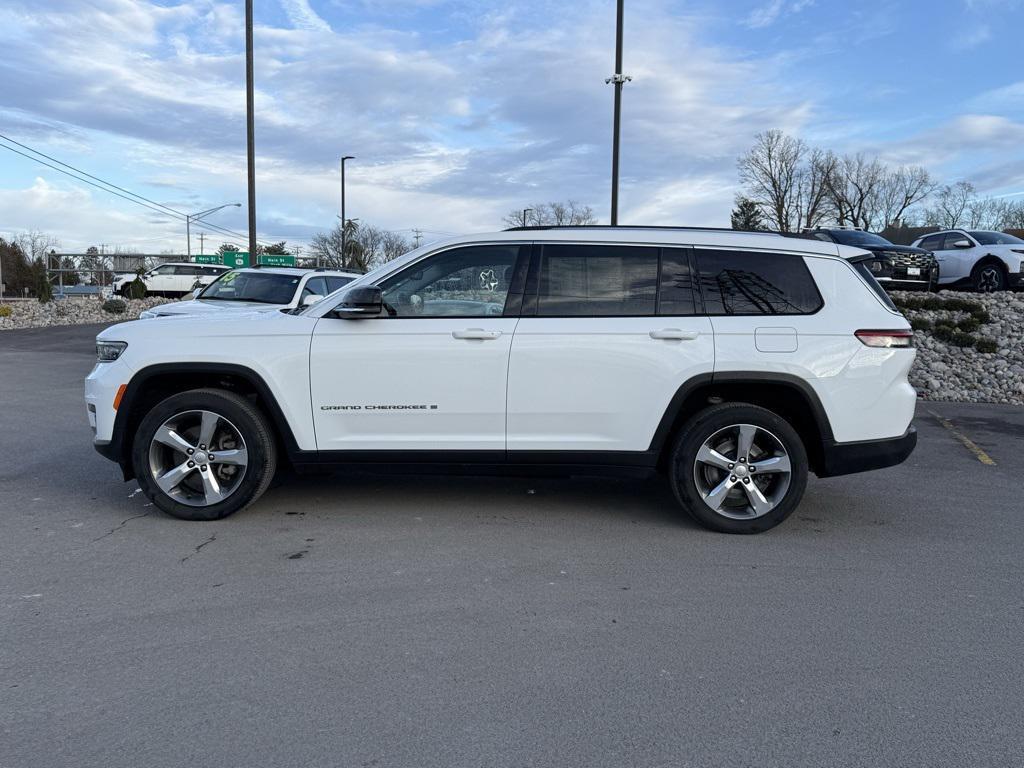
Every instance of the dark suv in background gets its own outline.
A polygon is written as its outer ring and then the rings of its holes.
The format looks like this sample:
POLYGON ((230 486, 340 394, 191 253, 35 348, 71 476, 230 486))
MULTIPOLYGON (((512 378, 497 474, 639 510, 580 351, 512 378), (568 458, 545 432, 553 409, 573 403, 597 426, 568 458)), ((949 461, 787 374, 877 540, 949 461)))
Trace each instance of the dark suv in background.
POLYGON ((803 231, 800 236, 861 248, 875 254, 878 258, 868 263, 873 275, 882 286, 888 288, 921 289, 930 290, 938 285, 939 269, 937 260, 931 252, 917 247, 896 245, 876 234, 857 229, 837 228, 817 228, 803 231))

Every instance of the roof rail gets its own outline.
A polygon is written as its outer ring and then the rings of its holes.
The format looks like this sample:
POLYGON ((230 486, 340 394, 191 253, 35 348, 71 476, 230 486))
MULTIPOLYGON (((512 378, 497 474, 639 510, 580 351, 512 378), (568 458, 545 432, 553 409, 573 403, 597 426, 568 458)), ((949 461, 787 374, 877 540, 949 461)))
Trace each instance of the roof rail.
POLYGON ((784 233, 769 230, 759 231, 737 230, 721 227, 651 225, 620 225, 587 224, 583 225, 537 225, 509 227, 504 230, 509 232, 516 231, 576 230, 581 229, 631 229, 677 231, 704 231, 725 232, 741 234, 755 234, 759 235, 768 234, 779 235, 784 233))

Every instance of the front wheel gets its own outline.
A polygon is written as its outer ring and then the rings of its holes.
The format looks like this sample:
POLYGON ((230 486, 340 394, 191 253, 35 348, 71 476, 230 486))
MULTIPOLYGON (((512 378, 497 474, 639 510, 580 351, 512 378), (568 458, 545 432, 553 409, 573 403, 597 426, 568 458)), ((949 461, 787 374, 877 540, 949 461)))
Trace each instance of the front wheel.
POLYGON ((133 466, 141 489, 158 508, 175 517, 188 520, 214 520, 223 518, 251 504, 266 490, 273 478, 276 465, 276 449, 273 435, 264 415, 249 401, 235 393, 213 389, 199 389, 174 395, 157 404, 143 419, 136 433, 132 451, 133 466))
POLYGON ((766 531, 784 521, 798 506, 806 486, 808 470, 807 454, 801 439, 791 425, 776 414, 762 407, 744 404, 727 403, 707 408, 684 427, 675 445, 670 464, 670 479, 677 499, 686 511, 703 526, 719 532, 748 534, 766 531))

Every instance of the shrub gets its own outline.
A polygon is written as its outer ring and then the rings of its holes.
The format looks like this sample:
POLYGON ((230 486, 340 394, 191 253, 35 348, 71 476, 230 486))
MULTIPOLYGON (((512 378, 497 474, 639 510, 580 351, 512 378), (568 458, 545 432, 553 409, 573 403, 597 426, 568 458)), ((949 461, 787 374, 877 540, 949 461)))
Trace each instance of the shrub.
POLYGON ((144 299, 146 296, 147 290, 144 282, 138 275, 136 278, 127 285, 126 296, 130 299, 144 299))
POLYGON ((39 303, 44 304, 52 301, 53 297, 52 285, 49 280, 44 270, 38 278, 36 286, 36 292, 39 303))
POLYGON ((972 334, 959 331, 954 331, 950 342, 955 346, 963 348, 975 346, 976 338, 972 334))
POLYGON ((6 305, 0 305, 0 318, 9 318, 12 314, 12 310, 10 306, 6 305))
POLYGON ((952 326, 942 323, 935 326, 933 330, 933 336, 940 341, 948 342, 952 341, 955 332, 952 326))
POLYGON ((998 351, 998 345, 995 340, 987 338, 978 338, 975 344, 975 347, 978 352, 985 353, 994 353, 998 351))
POLYGON ((933 323, 926 318, 920 317, 915 317, 910 319, 910 324, 913 329, 919 331, 929 330, 933 327, 933 323))
POLYGON ((962 319, 956 324, 956 328, 963 332, 970 333, 975 331, 979 328, 981 324, 974 316, 962 319))
POLYGON ((118 299, 107 299, 102 305, 103 311, 113 314, 123 314, 127 311, 127 306, 126 302, 118 299))
POLYGON ((971 316, 981 324, 989 324, 992 320, 990 313, 982 308, 971 312, 971 316))

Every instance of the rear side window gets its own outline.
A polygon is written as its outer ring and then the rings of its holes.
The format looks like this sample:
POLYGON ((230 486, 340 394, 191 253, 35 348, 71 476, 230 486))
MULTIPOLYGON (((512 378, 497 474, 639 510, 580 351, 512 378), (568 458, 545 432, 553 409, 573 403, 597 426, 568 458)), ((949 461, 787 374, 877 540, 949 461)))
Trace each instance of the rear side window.
POLYGON ((662 249, 660 278, 657 314, 664 316, 686 316, 695 314, 696 310, 693 281, 690 266, 689 253, 688 249, 666 248, 662 249))
POLYGON ((802 257, 797 255, 744 251, 695 249, 695 253, 707 315, 784 315, 809 314, 817 311, 824 304, 802 257))
POLYGON ((542 252, 539 276, 537 314, 541 316, 647 316, 655 314, 657 301, 659 248, 603 245, 545 245, 542 252))

